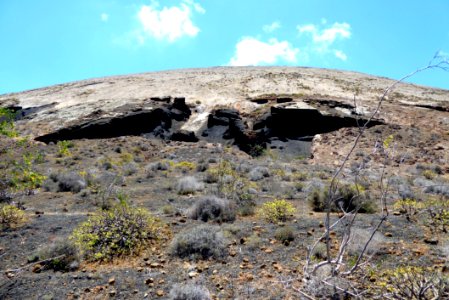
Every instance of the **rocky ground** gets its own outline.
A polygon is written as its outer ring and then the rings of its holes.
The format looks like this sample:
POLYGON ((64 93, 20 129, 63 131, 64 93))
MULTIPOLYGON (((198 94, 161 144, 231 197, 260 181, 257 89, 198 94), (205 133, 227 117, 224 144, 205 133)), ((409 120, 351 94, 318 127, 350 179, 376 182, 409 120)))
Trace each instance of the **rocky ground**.
MULTIPOLYGON (((310 200, 315 190, 325 191, 333 175, 351 148, 360 130, 357 126, 369 118, 383 89, 391 85, 391 80, 354 73, 304 68, 216 68, 157 73, 89 80, 20 93, 0 96, 0 105, 16 112, 15 127, 20 137, 0 137, 2 205, 13 204, 22 210, 27 218, 13 226, 3 224, 0 233, 0 299, 198 299, 173 297, 176 283, 205 287, 213 299, 301 299, 327 297, 337 293, 343 299, 345 293, 303 279, 308 247, 323 234, 325 213, 316 211, 310 200), (138 252, 103 262, 76 257, 64 271, 53 271, 43 254, 61 241, 70 241, 74 230, 96 212, 124 199, 133 207, 145 208, 162 221, 163 234, 138 252), (200 258, 173 254, 173 244, 177 237, 186 236, 202 224, 220 231, 225 239, 220 257, 200 258), (235 220, 205 221, 191 219, 192 207, 203 198, 212 196, 228 198, 236 215, 235 220), (296 209, 284 220, 270 223, 261 213, 264 203, 283 198, 296 209), (241 203, 241 198, 251 199, 249 207, 241 203), (222 189, 239 183, 232 191, 222 189)), ((424 274, 429 266, 441 278, 447 277, 449 264, 448 217, 443 214, 449 211, 449 91, 404 84, 392 92, 358 143, 339 177, 340 185, 360 186, 367 202, 375 204, 372 210, 357 216, 346 260, 349 267, 381 215, 381 188, 387 188, 386 200, 389 215, 376 234, 369 251, 370 260, 355 273, 339 282, 337 286, 364 292, 360 298, 382 298, 390 295, 383 282, 389 275, 384 273, 402 266, 419 266, 424 274)), ((331 236, 332 254, 337 251, 343 228, 336 227, 331 236)), ((325 248, 321 243, 312 256, 316 263, 325 258, 325 248)), ((331 221, 342 215, 332 212, 331 221)))

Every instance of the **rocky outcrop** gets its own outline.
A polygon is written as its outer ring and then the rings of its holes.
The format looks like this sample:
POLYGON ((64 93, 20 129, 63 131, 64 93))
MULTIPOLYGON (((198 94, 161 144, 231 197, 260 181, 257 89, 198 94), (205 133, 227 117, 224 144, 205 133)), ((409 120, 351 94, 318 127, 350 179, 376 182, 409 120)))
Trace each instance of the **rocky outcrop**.
MULTIPOLYGON (((88 138, 106 138, 130 135, 142 135, 149 138, 159 138, 187 142, 202 140, 232 144, 249 153, 256 149, 268 147, 286 148, 292 140, 308 144, 315 135, 363 125, 371 115, 383 90, 392 84, 392 80, 351 72, 308 68, 260 67, 234 67, 170 71, 104 78, 70 83, 19 93, 0 96, 0 106, 12 108, 17 114, 16 128, 22 133, 44 142, 88 138), (355 100, 351 87, 357 82, 358 94, 355 100)), ((447 116, 448 91, 406 84, 400 84, 382 106, 382 110, 370 123, 368 127, 385 124, 429 128, 442 135, 449 131, 449 122, 447 116)), ((300 144, 307 150, 309 145, 300 144)))
MULTIPOLYGON (((131 135, 151 135, 165 139, 170 139, 172 136, 172 128, 175 122, 182 122, 187 120, 191 113, 190 109, 185 102, 185 98, 175 98, 172 104, 170 100, 168 105, 149 110, 140 108, 116 117, 92 119, 82 123, 61 129, 49 134, 37 137, 36 140, 48 143, 62 140, 85 139, 93 139, 108 138, 131 135)), ((178 140, 195 141, 195 137, 181 132, 176 132, 174 139, 178 140)))

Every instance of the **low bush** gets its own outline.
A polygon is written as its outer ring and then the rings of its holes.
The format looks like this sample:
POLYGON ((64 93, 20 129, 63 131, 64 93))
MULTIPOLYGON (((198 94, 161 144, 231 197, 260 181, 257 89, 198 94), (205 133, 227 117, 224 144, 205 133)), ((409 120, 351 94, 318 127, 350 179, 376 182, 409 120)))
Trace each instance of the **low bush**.
POLYGON ((135 254, 139 253, 142 248, 148 245, 159 237, 162 228, 160 222, 155 218, 145 209, 131 207, 124 203, 113 206, 110 210, 99 211, 88 218, 89 219, 81 224, 75 229, 71 238, 80 249, 82 254, 90 261, 101 260, 106 261, 117 257, 135 254))
POLYGON ((168 299, 173 300, 210 300, 212 299, 208 289, 203 286, 194 284, 175 284, 170 291, 168 299))
POLYGON ((26 220, 25 213, 20 209, 13 205, 1 204, 0 205, 0 230, 1 230, 18 227, 22 225, 26 220))
POLYGON ((72 141, 68 141, 62 140, 64 141, 58 141, 57 145, 58 149, 58 157, 66 157, 71 155, 71 153, 69 149, 74 147, 74 143, 72 141))
POLYGON ((192 194, 203 189, 204 187, 203 183, 199 182, 195 177, 191 176, 187 176, 179 179, 176 186, 176 190, 178 194, 183 195, 192 194))
POLYGON ((122 166, 122 171, 125 176, 130 176, 136 174, 138 171, 138 164, 137 164, 134 162, 130 162, 125 164, 122 166))
POLYGON ((194 170, 197 166, 195 163, 186 161, 179 161, 181 162, 173 163, 172 164, 173 168, 180 170, 184 173, 188 172, 189 171, 194 170))
POLYGON ((79 264, 78 259, 78 249, 72 241, 65 239, 66 240, 61 239, 57 240, 48 246, 43 248, 39 250, 37 256, 37 260, 44 261, 43 263, 47 269, 52 269, 56 271, 72 271, 78 268, 79 264))
POLYGON ((296 210, 293 205, 286 201, 282 199, 283 200, 275 199, 277 200, 267 202, 263 204, 259 211, 260 216, 269 222, 273 223, 284 222, 291 218, 296 210))
POLYGON ((231 222, 235 220, 235 216, 236 214, 234 208, 231 204, 229 200, 220 198, 213 196, 206 196, 196 201, 190 209, 188 213, 189 217, 196 220, 200 220, 206 222, 210 220, 221 222, 231 222))
POLYGON ((264 167, 256 167, 248 173, 248 176, 251 181, 258 181, 270 176, 270 174, 268 168, 264 167))
POLYGON ((422 174, 426 179, 430 180, 434 179, 437 175, 434 171, 430 170, 426 170, 422 172, 422 174))
POLYGON ((44 189, 48 191, 61 192, 68 192, 77 193, 86 188, 87 184, 85 180, 79 173, 75 172, 67 172, 69 173, 55 174, 51 174, 48 179, 44 184, 44 189))
POLYGON ((166 161, 158 161, 160 162, 155 162, 151 163, 146 166, 146 171, 164 171, 169 169, 170 167, 169 163, 166 161))
POLYGON ((219 227, 204 224, 182 231, 175 236, 170 246, 170 253, 175 256, 182 258, 205 259, 209 258, 220 259, 224 257, 226 253, 226 242, 223 233, 219 227))
POLYGON ((3 135, 9 137, 15 137, 18 135, 15 129, 14 122, 15 117, 15 113, 11 109, 0 107, 0 135, 3 135))
POLYGON ((424 192, 427 193, 433 194, 442 195, 449 198, 449 185, 439 184, 435 184, 425 187, 424 192))
POLYGON ((425 222, 431 231, 436 233, 438 232, 442 232, 446 233, 449 232, 449 198, 440 197, 442 198, 434 197, 436 198, 431 198, 427 199, 424 203, 424 211, 427 213, 428 217, 425 222))
POLYGON ((432 268, 426 268, 414 266, 401 266, 394 269, 383 271, 378 274, 374 284, 380 289, 380 294, 390 299, 449 299, 449 277, 445 274, 439 272, 432 268))
POLYGON ((397 210, 402 214, 406 216, 407 220, 411 220, 413 216, 415 216, 423 207, 423 203, 416 201, 418 200, 412 199, 407 198, 405 199, 399 199, 395 202, 393 207, 397 210))
POLYGON ((275 232, 275 238, 279 241, 285 244, 288 244, 295 239, 295 236, 294 229, 290 226, 279 227, 275 232))
MULTIPOLYGON (((374 201, 368 198, 364 189, 364 188, 359 185, 352 185, 346 184, 344 185, 340 185, 335 193, 334 198, 330 204, 330 210, 333 212, 340 212, 341 210, 350 211, 358 210, 359 213, 374 213, 376 210, 376 205, 374 201)), ((326 210, 326 203, 328 199, 328 188, 326 187, 320 189, 316 188, 311 191, 308 197, 308 200, 314 212, 322 212, 326 210)))

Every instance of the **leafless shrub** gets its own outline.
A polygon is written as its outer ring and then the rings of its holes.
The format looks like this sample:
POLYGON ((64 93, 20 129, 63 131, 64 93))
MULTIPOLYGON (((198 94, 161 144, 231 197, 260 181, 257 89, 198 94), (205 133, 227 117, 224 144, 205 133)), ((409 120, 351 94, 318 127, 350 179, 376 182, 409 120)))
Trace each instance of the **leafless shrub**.
POLYGON ((226 252, 226 243, 222 230, 217 226, 204 224, 182 231, 175 236, 170 246, 170 254, 183 258, 206 259, 211 257, 216 259, 220 259, 224 257, 226 252))
POLYGON ((213 196, 206 196, 196 201, 193 205, 188 212, 188 216, 193 219, 202 221, 207 222, 208 220, 212 220, 220 222, 231 222, 235 220, 236 213, 234 208, 231 204, 229 200, 220 198, 213 196))
POLYGON ((187 176, 179 179, 176 186, 176 190, 178 194, 184 195, 188 194, 192 194, 203 189, 204 188, 204 184, 198 181, 195 177, 191 176, 187 176))
POLYGON ((211 298, 210 294, 207 288, 203 286, 194 284, 177 284, 172 287, 168 296, 170 300, 210 300, 211 298))

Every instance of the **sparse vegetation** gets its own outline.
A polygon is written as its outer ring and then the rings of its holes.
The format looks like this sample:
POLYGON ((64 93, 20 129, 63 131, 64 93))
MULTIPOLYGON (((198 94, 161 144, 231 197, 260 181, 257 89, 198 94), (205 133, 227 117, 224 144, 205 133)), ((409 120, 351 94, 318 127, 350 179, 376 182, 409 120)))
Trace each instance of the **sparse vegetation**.
MULTIPOLYGON (((339 186, 332 199, 330 208, 332 212, 338 212, 342 209, 347 212, 356 210, 360 213, 374 213, 376 210, 376 205, 374 201, 368 198, 365 189, 359 185, 353 185, 345 184, 339 186)), ((315 188, 310 192, 308 199, 313 210, 317 212, 322 212, 326 210, 326 205, 328 197, 328 188, 319 189, 315 188)))
POLYGON ((152 242, 158 239, 162 228, 160 222, 144 209, 140 208, 134 208, 126 204, 122 203, 114 206, 109 210, 100 211, 89 217, 89 219, 78 226, 73 233, 72 238, 75 243, 80 249, 82 254, 87 260, 96 261, 107 261, 117 257, 138 254, 141 250, 152 242))
POLYGON ((281 242, 287 245, 295 239, 295 232, 293 228, 289 226, 285 226, 277 229, 275 233, 275 238, 281 242))
POLYGON ((436 271, 431 268, 426 268, 414 266, 400 266, 394 269, 381 272, 379 278, 376 282, 377 287, 382 291, 382 295, 390 299, 411 299, 415 300, 438 299, 444 299, 449 296, 449 277, 441 272, 436 271))
POLYGON ((3 135, 9 137, 15 137, 18 135, 15 129, 14 121, 15 117, 15 114, 11 109, 0 107, 0 135, 3 135))
POLYGON ((176 186, 176 190, 178 194, 182 195, 193 194, 198 191, 202 190, 205 186, 194 177, 192 176, 187 176, 179 179, 176 186))
POLYGON ((199 220, 206 222, 210 220, 220 222, 231 222, 235 220, 236 214, 234 208, 231 204, 229 200, 220 198, 213 196, 206 196, 198 200, 197 200, 189 210, 188 214, 192 219, 199 220))
POLYGON ((198 285, 194 284, 176 284, 171 288, 169 295, 169 300, 210 300, 212 299, 208 290, 203 286, 198 285))
POLYGON ((44 264, 47 269, 51 269, 57 271, 72 271, 78 268, 79 264, 78 249, 73 243, 73 242, 67 239, 58 239, 49 245, 44 247, 39 250, 35 258, 39 260, 44 264))
POLYGON ((60 192, 70 192, 77 193, 88 186, 84 178, 77 172, 69 172, 65 173, 57 174, 55 173, 51 174, 46 182, 44 182, 44 187, 47 191, 60 192))
POLYGON ((222 259, 226 254, 226 242, 223 234, 219 226, 203 224, 205 225, 199 225, 190 229, 184 230, 175 236, 170 247, 170 254, 183 258, 206 259, 211 257, 215 259, 222 259))
POLYGON ((67 141, 63 140, 65 141, 60 141, 57 143, 58 149, 58 156, 61 157, 65 157, 73 155, 69 149, 74 147, 74 143, 71 141, 67 141))
POLYGON ((18 227, 22 225, 25 222, 26 218, 24 212, 20 209, 13 205, 4 204, 0 204, 0 228, 1 230, 18 227))
POLYGON ((284 222, 291 218, 293 214, 294 214, 296 210, 293 205, 285 200, 281 199, 270 201, 263 204, 259 211, 260 216, 267 221, 273 223, 284 222))

